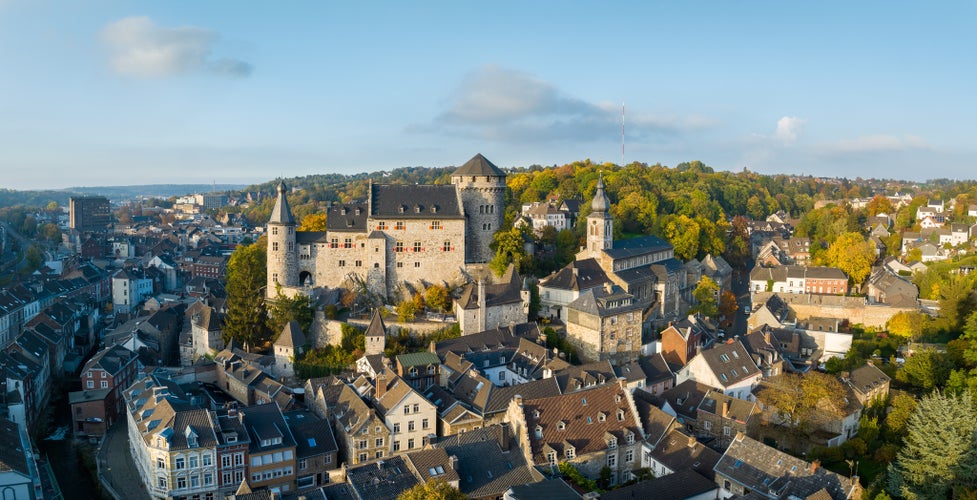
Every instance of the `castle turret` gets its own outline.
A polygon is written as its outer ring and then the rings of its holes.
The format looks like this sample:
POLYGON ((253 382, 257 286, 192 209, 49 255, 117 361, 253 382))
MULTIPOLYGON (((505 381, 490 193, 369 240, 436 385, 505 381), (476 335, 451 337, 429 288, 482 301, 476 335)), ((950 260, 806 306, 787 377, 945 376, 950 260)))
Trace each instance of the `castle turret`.
POLYGON ((490 247, 494 233, 503 226, 505 182, 506 174, 482 155, 478 154, 452 173, 452 183, 458 188, 467 221, 465 239, 465 263, 484 263, 490 261, 493 257, 490 247))
POLYGON ((598 258, 602 251, 613 248, 613 222, 610 212, 610 201, 604 190, 605 186, 600 175, 591 206, 591 213, 587 218, 587 245, 586 252, 589 257, 598 258))
POLYGON ((278 285, 290 287, 298 286, 298 263, 295 249, 296 233, 296 224, 288 203, 286 195, 286 186, 281 180, 277 188, 277 199, 267 226, 268 247, 267 252, 267 275, 266 298, 276 298, 278 285))

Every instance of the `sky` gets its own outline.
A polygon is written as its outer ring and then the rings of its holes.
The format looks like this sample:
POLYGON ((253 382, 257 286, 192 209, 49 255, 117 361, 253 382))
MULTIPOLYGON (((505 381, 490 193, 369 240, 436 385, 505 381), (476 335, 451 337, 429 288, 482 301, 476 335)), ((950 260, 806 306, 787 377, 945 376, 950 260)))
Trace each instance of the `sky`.
POLYGON ((579 160, 622 163, 622 110, 624 118, 623 161, 670 165, 697 159, 716 169, 856 178, 977 179, 977 1, 915 2, 728 2, 404 1, 341 2, 322 0, 277 2, 93 0, 0 0, 0 188, 29 189, 168 183, 248 183, 310 174, 371 172, 407 166, 441 167, 462 164, 479 152, 501 167, 563 164, 579 160))

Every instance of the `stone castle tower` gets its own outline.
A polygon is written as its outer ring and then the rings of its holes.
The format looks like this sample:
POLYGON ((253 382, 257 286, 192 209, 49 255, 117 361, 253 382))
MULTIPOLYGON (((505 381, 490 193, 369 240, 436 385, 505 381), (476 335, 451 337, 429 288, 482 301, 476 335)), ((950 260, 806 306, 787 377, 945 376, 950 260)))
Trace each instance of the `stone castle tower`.
POLYGON ((502 227, 504 212, 504 197, 506 188, 505 173, 479 153, 452 174, 452 182, 457 188, 464 208, 467 221, 465 232, 465 263, 485 263, 491 260, 493 256, 489 246, 493 239, 494 232, 502 227))
POLYGON ((298 286, 298 259, 295 247, 296 237, 296 224, 286 198, 286 185, 280 180, 277 190, 277 198, 267 226, 268 247, 267 252, 267 277, 266 298, 273 299, 277 296, 277 285, 292 287, 298 286))
POLYGON ((598 258, 603 250, 607 250, 613 248, 613 220, 609 212, 610 206, 610 201, 604 190, 604 184, 601 176, 598 181, 591 206, 592 212, 587 218, 587 247, 585 252, 587 257, 598 258))

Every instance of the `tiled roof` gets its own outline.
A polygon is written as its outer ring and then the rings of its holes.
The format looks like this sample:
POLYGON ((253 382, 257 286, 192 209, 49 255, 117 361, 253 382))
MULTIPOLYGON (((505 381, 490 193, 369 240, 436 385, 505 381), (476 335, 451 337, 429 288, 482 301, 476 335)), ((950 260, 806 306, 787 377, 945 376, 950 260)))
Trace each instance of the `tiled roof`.
POLYGON ((561 392, 566 393, 585 389, 608 383, 617 383, 617 377, 613 367, 608 360, 604 360, 581 365, 570 365, 558 371, 553 374, 554 378, 558 381, 561 392))
POLYGON ((627 434, 632 433, 635 440, 643 439, 643 431, 630 402, 630 392, 619 384, 610 384, 579 392, 541 399, 523 400, 523 410, 535 463, 548 463, 543 447, 550 447, 562 458, 568 445, 573 447, 577 456, 607 449, 606 434, 614 435, 620 443, 625 443, 627 434), (536 427, 541 428, 542 438, 536 438, 536 427))

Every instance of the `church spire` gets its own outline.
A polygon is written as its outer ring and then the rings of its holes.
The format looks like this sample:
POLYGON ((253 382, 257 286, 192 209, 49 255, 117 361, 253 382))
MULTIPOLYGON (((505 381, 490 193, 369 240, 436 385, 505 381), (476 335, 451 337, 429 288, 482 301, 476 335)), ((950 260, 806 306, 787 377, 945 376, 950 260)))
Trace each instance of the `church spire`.
POLYGON ((296 223, 289 207, 286 195, 286 186, 283 180, 280 181, 277 187, 277 197, 275 205, 271 213, 269 223, 294 225, 296 223))
POLYGON ((610 207, 610 201, 604 190, 605 187, 602 178, 602 173, 601 173, 597 184, 596 189, 592 203, 592 212, 597 213, 604 213, 608 211, 610 207))

